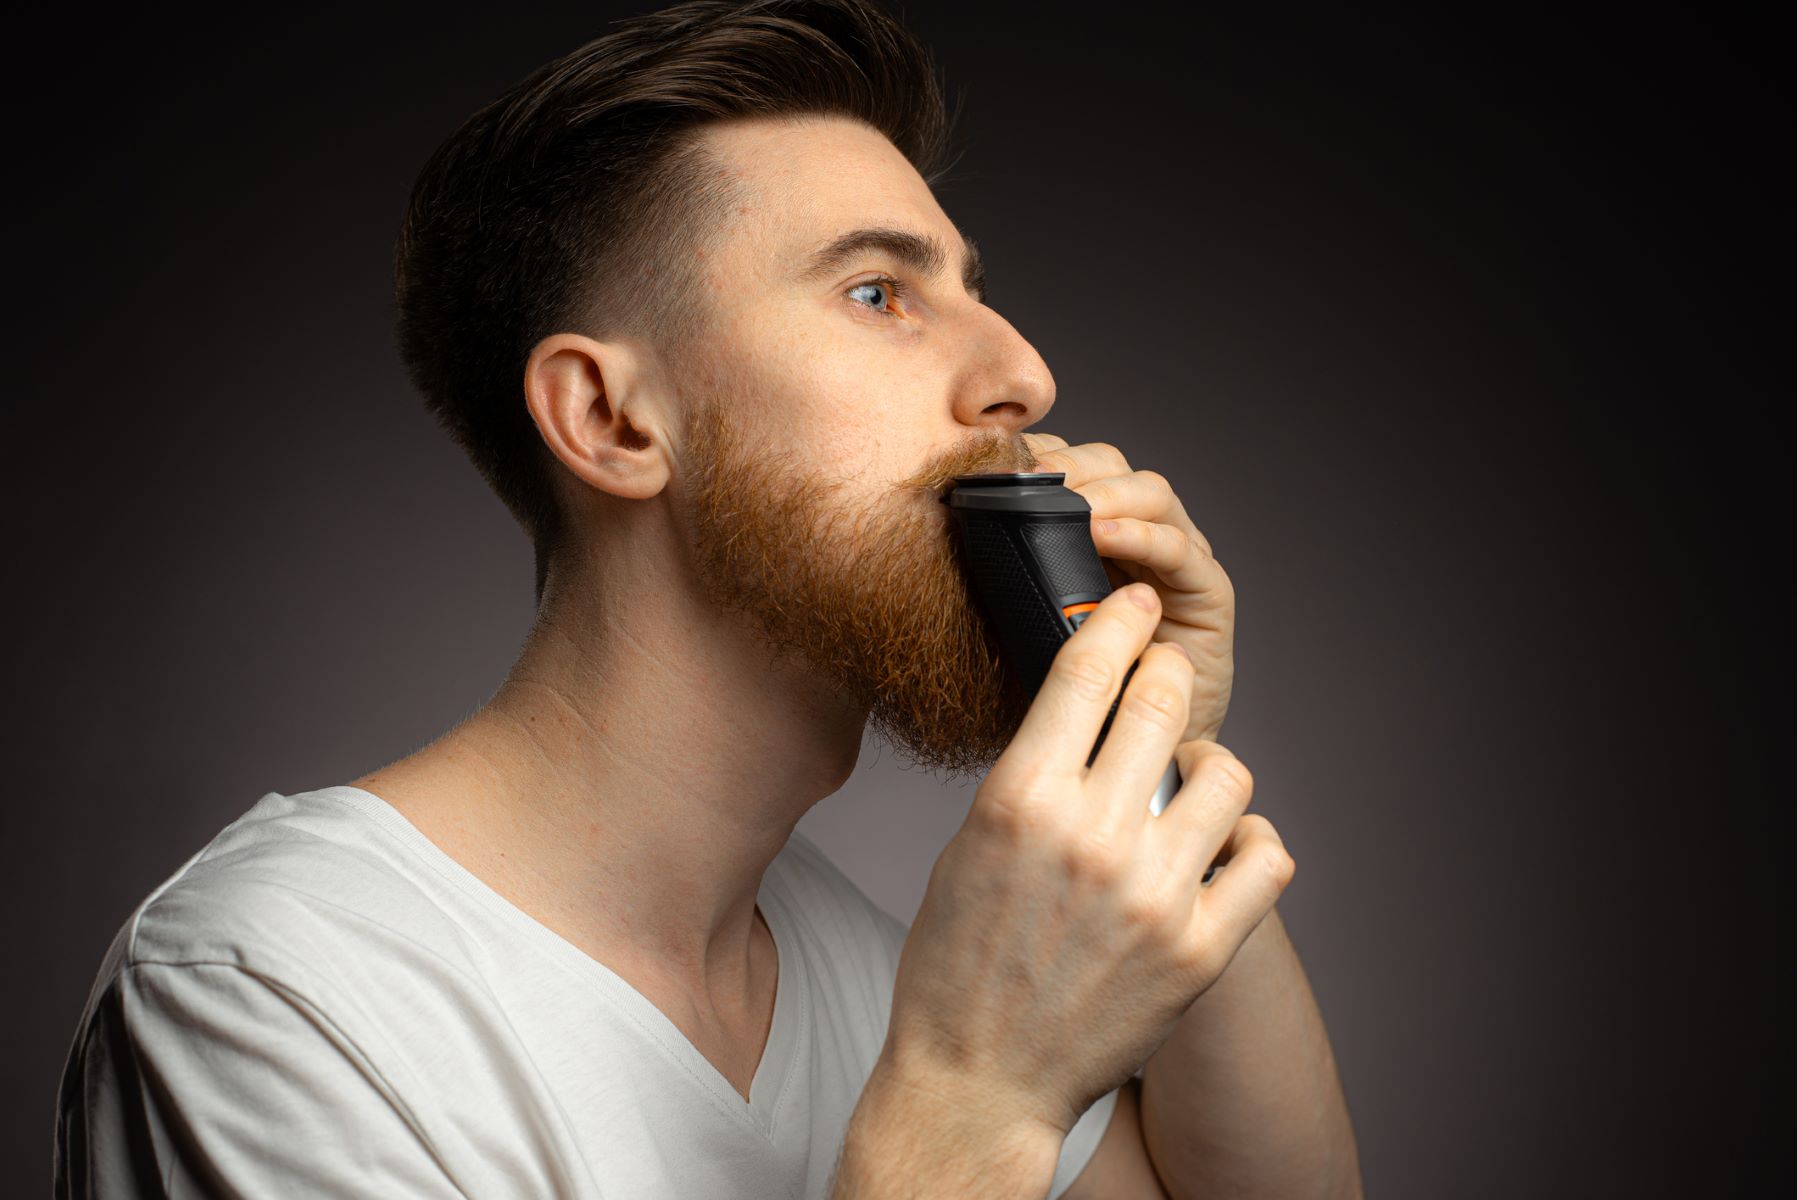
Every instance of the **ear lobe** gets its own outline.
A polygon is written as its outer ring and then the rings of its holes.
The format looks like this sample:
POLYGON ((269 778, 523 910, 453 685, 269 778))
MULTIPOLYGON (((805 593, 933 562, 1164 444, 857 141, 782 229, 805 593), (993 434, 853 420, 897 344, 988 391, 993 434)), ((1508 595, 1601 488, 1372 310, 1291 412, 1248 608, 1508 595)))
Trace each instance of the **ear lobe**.
POLYGON ((646 498, 659 493, 671 477, 664 442, 656 438, 655 409, 645 384, 647 377, 633 349, 617 343, 603 343, 578 334, 556 333, 535 345, 524 369, 525 403, 546 445, 559 461, 586 486, 626 498, 646 498))

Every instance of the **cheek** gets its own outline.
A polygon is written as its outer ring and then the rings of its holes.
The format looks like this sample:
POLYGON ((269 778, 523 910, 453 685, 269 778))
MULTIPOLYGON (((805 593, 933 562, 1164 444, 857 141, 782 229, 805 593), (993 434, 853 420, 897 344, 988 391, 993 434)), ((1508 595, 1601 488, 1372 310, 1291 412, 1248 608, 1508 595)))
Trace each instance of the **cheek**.
POLYGON ((901 436, 904 428, 898 415, 881 406, 864 403, 854 396, 837 393, 808 399, 791 430, 792 440, 803 447, 804 460, 833 478, 845 481, 858 500, 878 505, 887 501, 895 484, 913 472, 923 451, 901 436))
POLYGON ((723 398, 738 405, 756 429, 766 431, 770 444, 795 454, 791 467, 889 492, 893 483, 917 473, 935 448, 923 436, 932 393, 920 362, 902 359, 896 352, 905 335, 865 328, 850 316, 773 304, 758 312, 740 313, 716 353, 723 398))

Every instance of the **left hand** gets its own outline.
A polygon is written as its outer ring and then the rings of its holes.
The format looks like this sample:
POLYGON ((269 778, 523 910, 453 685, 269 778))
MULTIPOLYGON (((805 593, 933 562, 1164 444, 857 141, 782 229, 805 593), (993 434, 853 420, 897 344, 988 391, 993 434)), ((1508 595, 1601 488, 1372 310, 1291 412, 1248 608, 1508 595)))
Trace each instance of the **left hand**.
POLYGON ((1234 670, 1235 596, 1231 582, 1165 477, 1151 470, 1133 470, 1119 450, 1105 442, 1071 446, 1056 434, 1024 433, 1023 437, 1043 471, 1065 473, 1064 485, 1082 496, 1092 508, 1092 537, 1114 587, 1142 580, 1155 588, 1162 602, 1162 616, 1152 640, 1176 642, 1188 652, 1196 669, 1191 715, 1181 742, 1199 738, 1216 741, 1230 701, 1234 670), (1105 520, 1116 522, 1115 530, 1100 527, 1105 520))

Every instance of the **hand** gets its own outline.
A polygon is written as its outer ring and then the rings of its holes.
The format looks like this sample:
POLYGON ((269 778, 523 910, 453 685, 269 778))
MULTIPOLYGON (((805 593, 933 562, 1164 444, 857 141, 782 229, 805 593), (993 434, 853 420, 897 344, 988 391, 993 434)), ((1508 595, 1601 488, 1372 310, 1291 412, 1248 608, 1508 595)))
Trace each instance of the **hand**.
POLYGON ((1231 582, 1165 477, 1151 470, 1132 470, 1121 452, 1107 443, 1072 445, 1054 434, 1026 433, 1022 436, 1044 471, 1065 473, 1064 485, 1081 495, 1093 509, 1092 537, 1115 587, 1137 580, 1151 585, 1161 597, 1163 616, 1153 638, 1184 646, 1196 670, 1191 713, 1181 740, 1217 739, 1230 703, 1234 671, 1235 596, 1231 582), (1106 519, 1117 523, 1114 531, 1100 525, 1106 519))
POLYGON ((1253 780, 1236 756, 1211 740, 1180 740, 1197 673, 1174 647, 1148 645, 1162 615, 1154 590, 1137 583, 1110 594, 1060 648, 1016 735, 977 790, 966 820, 939 857, 900 957, 882 1070, 957 1109, 1066 1133, 1094 1100, 1124 1083, 1164 1043, 1192 1002, 1219 978, 1293 877, 1294 865, 1270 822, 1246 814, 1253 780), (1159 817, 1145 805, 1170 759, 1177 759, 1185 784, 1159 817), (1088 769, 1084 761, 1132 663, 1137 663, 1101 750, 1088 769), (1206 886, 1201 878, 1214 860, 1230 864, 1206 886))

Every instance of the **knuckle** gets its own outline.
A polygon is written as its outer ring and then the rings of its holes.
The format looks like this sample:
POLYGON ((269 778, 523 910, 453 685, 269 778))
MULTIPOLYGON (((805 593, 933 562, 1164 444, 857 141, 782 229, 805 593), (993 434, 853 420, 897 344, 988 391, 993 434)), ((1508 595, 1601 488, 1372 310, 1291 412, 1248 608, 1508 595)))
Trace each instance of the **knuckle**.
POLYGON ((1184 726, 1190 703, 1174 689, 1157 683, 1131 687, 1124 705, 1135 715, 1146 719, 1158 727, 1184 726))
POLYGON ((1278 888, 1283 889, 1295 875, 1295 859, 1287 850, 1276 828, 1270 820, 1260 814, 1244 814, 1238 820, 1238 826, 1244 841, 1252 844, 1254 850, 1245 852, 1244 856, 1252 855, 1260 869, 1264 870, 1278 888))
POLYGON ((1088 833, 1069 839, 1062 848, 1061 855, 1062 866, 1068 878, 1102 887, 1115 881, 1120 869, 1117 852, 1108 839, 1088 833))
POLYGON ((1295 858, 1288 853, 1282 850, 1278 857, 1280 861, 1276 877, 1281 888, 1288 886, 1295 876, 1296 867, 1295 858))
POLYGON ((1106 700, 1113 694, 1118 676, 1117 670, 1100 654, 1090 650, 1068 654, 1058 666, 1071 691, 1079 698, 1089 700, 1106 700))
POLYGON ((1278 846, 1270 846, 1261 857, 1262 864, 1267 873, 1276 886, 1282 889, 1288 884, 1295 873, 1295 862, 1289 854, 1278 846))
POLYGON ((1121 905, 1121 917, 1127 927, 1154 940, 1159 940, 1168 915, 1166 901, 1151 893, 1141 893, 1130 897, 1121 905))
POLYGON ((1054 803, 1051 777, 1039 768, 993 775, 976 794, 976 803, 970 808, 970 818, 978 820, 985 829, 1016 841, 1038 825, 1054 803))
POLYGON ((1181 943, 1175 955, 1179 969, 1192 978, 1201 982, 1207 982, 1219 973, 1215 956, 1214 939, 1201 936, 1189 936, 1181 943))
POLYGON ((1211 754, 1206 757, 1203 767, 1212 775, 1217 786, 1240 798, 1244 803, 1251 798, 1253 789, 1253 777, 1247 767, 1231 754, 1211 754))
POLYGON ((983 833, 997 836, 1008 843, 1020 841, 1033 820, 1029 804, 1012 792, 1000 790, 980 793, 970 810, 968 819, 977 825, 983 833))
POLYGON ((1170 489, 1170 482, 1163 474, 1151 469, 1143 469, 1137 472, 1145 481, 1158 488, 1165 488, 1170 489))

